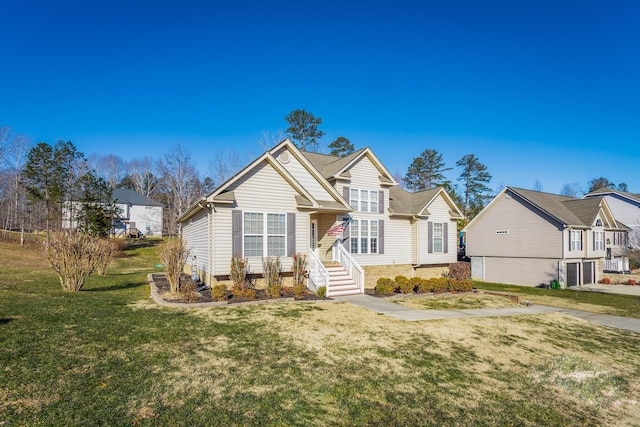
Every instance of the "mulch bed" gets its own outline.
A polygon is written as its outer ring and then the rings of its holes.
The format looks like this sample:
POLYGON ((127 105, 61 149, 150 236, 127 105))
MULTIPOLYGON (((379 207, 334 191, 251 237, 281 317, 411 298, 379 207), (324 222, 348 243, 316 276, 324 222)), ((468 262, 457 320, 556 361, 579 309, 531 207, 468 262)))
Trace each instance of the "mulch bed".
MULTIPOLYGON (((165 300, 173 302, 180 302, 187 303, 186 298, 182 296, 177 297, 171 296, 171 300, 165 297, 171 295, 169 283, 164 273, 160 274, 153 274, 152 276, 159 295, 165 300)), ((264 289, 256 289, 256 299, 249 299, 242 296, 234 295, 228 290, 226 300, 228 304, 232 304, 265 300, 278 300, 269 296, 264 289)), ((293 292, 293 288, 285 287, 282 292, 280 298, 294 299, 298 301, 328 300, 331 298, 321 298, 311 291, 307 291, 302 297, 296 297, 293 292)), ((197 301, 190 301, 193 303, 204 303, 218 301, 211 297, 211 288, 208 287, 198 292, 197 301)), ((182 274, 180 279, 181 287, 190 283, 194 283, 192 277, 186 274, 182 274)))

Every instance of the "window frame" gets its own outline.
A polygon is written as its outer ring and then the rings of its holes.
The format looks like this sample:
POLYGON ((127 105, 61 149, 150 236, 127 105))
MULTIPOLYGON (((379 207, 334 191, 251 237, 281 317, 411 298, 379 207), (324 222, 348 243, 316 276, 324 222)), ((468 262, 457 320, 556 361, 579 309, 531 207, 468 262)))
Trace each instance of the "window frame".
POLYGON ((354 211, 370 213, 378 213, 379 209, 379 194, 380 190, 373 190, 351 187, 349 190, 349 202, 354 211))
POLYGON ((360 255, 379 255, 379 220, 375 219, 352 219, 350 226, 350 244, 349 242, 350 253, 360 255))
POLYGON ((287 253, 287 214, 283 212, 269 212, 243 211, 242 222, 242 229, 243 257, 268 257, 277 256, 284 257, 287 253), (259 227, 255 224, 255 229, 248 229, 246 221, 252 217, 260 217, 259 227), (273 227, 274 223, 273 220, 275 216, 279 217, 279 229, 274 231, 273 227), (274 238, 278 238, 278 248, 274 252, 274 238), (256 242, 248 243, 247 238, 256 238, 256 242))
POLYGON ((433 253, 444 253, 444 223, 440 222, 433 222, 432 240, 433 248, 433 253), (439 233, 437 230, 439 225, 439 233), (439 249, 437 244, 439 241, 439 249))
POLYGON ((580 251, 584 250, 582 245, 583 239, 582 234, 583 236, 582 230, 570 230, 570 251, 580 251), (574 236, 578 236, 580 238, 576 239, 575 240, 574 236))
POLYGON ((604 251, 605 249, 605 238, 604 240, 605 235, 604 231, 595 231, 594 234, 594 245, 595 251, 604 251))

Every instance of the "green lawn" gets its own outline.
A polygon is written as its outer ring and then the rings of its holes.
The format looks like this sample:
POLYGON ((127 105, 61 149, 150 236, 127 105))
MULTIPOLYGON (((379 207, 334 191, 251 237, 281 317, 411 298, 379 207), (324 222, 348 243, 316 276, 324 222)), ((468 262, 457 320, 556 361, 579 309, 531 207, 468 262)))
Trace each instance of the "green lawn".
POLYGON ((633 296, 594 292, 588 292, 569 290, 560 290, 544 289, 526 286, 509 285, 485 282, 478 282, 474 281, 474 287, 478 289, 505 292, 518 295, 524 299, 536 303, 566 308, 580 309, 587 311, 609 314, 627 317, 640 318, 640 296, 633 296))
POLYGON ((405 322, 342 303, 296 303, 199 309, 159 308, 150 300, 146 277, 158 261, 152 240, 128 248, 105 277, 92 276, 85 289, 76 294, 65 293, 36 251, 0 243, 0 426, 123 426, 334 425, 507 426, 640 425, 640 361, 637 356, 640 335, 590 324, 558 313, 546 315, 405 322))

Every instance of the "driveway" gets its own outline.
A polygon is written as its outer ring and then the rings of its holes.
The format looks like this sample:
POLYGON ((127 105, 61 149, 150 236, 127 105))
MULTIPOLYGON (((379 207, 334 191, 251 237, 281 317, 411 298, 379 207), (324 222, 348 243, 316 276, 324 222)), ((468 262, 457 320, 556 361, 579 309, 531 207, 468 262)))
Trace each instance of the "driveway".
POLYGON ((590 285, 584 285, 580 287, 571 287, 570 289, 578 291, 593 291, 598 292, 620 294, 629 295, 640 296, 640 286, 620 285, 588 284, 590 285))

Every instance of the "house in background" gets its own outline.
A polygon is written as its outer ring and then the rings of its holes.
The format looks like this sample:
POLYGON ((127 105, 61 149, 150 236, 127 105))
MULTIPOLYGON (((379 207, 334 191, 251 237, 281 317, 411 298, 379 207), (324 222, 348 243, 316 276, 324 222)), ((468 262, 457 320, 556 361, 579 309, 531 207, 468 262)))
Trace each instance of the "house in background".
MULTIPOLYGON (((636 249, 640 248, 640 195, 608 188, 601 188, 585 195, 583 199, 604 197, 617 220, 630 228, 628 245, 636 249)), ((624 254, 618 253, 613 253, 612 256, 619 256, 624 254)), ((620 236, 612 236, 612 239, 618 240, 620 236)))
POLYGON ((603 197, 580 199, 516 188, 506 187, 465 227, 466 237, 466 254, 471 258, 472 276, 475 280, 533 286, 550 283, 553 279, 570 286, 594 283, 602 277, 605 257, 609 251, 616 251, 621 248, 614 242, 607 242, 604 236, 610 233, 627 233, 628 228, 617 222, 607 202, 603 197))
POLYGON ((364 286, 376 285, 364 275, 369 267, 383 265, 401 269, 407 276, 418 266, 446 265, 457 260, 456 239, 456 220, 464 216, 443 188, 413 194, 400 189, 392 175, 368 147, 341 158, 328 155, 301 151, 286 138, 248 165, 233 177, 189 208, 178 220, 182 227, 182 236, 192 255, 188 262, 206 282, 229 278, 231 257, 248 258, 252 273, 262 273, 262 257, 280 256, 284 271, 290 271, 294 254, 299 253, 308 255, 309 287, 314 290, 326 285, 328 295, 344 295, 364 292, 364 286))
POLYGON ((113 190, 112 198, 118 209, 118 220, 114 221, 114 234, 118 236, 138 235, 138 231, 148 237, 162 237, 163 217, 163 209, 162 204, 129 189, 117 188, 113 190))

